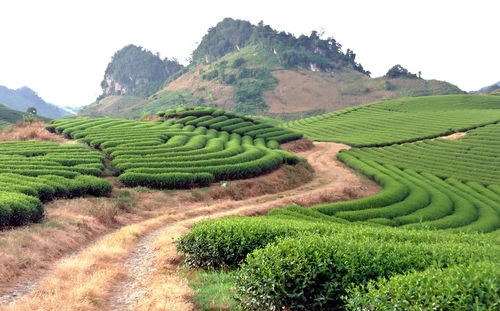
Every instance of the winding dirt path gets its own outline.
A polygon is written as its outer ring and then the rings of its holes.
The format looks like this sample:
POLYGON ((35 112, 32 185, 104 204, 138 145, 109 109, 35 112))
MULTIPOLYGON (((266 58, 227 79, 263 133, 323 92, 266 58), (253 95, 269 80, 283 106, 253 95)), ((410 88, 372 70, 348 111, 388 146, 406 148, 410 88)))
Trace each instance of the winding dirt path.
MULTIPOLYGON (((319 198, 325 191, 332 192, 347 188, 356 188, 363 192, 364 196, 376 193, 378 188, 372 183, 361 179, 334 159, 339 150, 349 148, 345 145, 332 143, 314 143, 316 148, 308 152, 298 153, 298 155, 307 158, 309 162, 315 169, 315 177, 311 182, 299 188, 279 193, 246 200, 232 204, 233 208, 229 210, 221 209, 227 202, 220 203, 207 207, 220 212, 204 215, 195 215, 188 219, 169 224, 146 235, 138 242, 138 246, 124 264, 129 276, 116 287, 111 302, 112 310, 136 310, 140 301, 145 300, 144 295, 152 296, 150 292, 154 290, 151 285, 156 273, 165 274, 164 271, 158 271, 159 262, 164 260, 160 257, 154 261, 155 253, 155 239, 161 235, 160 239, 173 241, 195 223, 207 218, 214 219, 227 216, 263 214, 273 208, 309 201, 315 196, 319 198)), ((163 286, 172 287, 178 286, 179 281, 173 274, 163 282, 163 286), (169 280, 174 284, 168 284, 169 280)), ((139 309, 154 310, 150 302, 142 301, 139 309)), ((170 297, 169 299, 182 301, 183 297, 170 297)), ((175 251, 175 246, 171 243, 168 247, 175 251)), ((185 310, 188 303, 184 301, 182 305, 185 310)))
MULTIPOLYGON (((76 284, 67 283, 58 288, 51 288, 57 279, 64 279, 64 262, 56 264, 50 274, 22 285, 23 291, 17 291, 7 299, 3 295, 0 299, 6 310, 30 310, 35 306, 44 306, 43 310, 58 310, 62 304, 69 310, 75 309, 102 310, 131 310, 138 309, 149 310, 160 309, 151 306, 156 298, 152 286, 155 278, 168 276, 163 285, 168 287, 169 279, 173 287, 178 286, 179 280, 174 276, 159 270, 162 261, 155 246, 158 239, 170 241, 167 248, 175 253, 175 248, 171 242, 195 223, 207 218, 211 219, 233 215, 261 215, 273 208, 294 204, 308 206, 324 202, 329 202, 368 196, 378 192, 379 188, 376 184, 355 174, 334 159, 339 150, 350 148, 346 145, 333 143, 317 142, 314 149, 296 154, 307 159, 316 171, 312 181, 295 189, 261 196, 239 201, 225 199, 208 206, 194 203, 184 207, 167 217, 163 216, 158 218, 157 224, 141 229, 131 247, 127 248, 115 261, 106 262, 107 258, 95 259, 103 261, 92 264, 98 266, 102 264, 103 269, 118 269, 122 277, 115 275, 108 278, 110 284, 99 284, 99 289, 110 294, 102 294, 106 302, 101 302, 99 296, 83 307, 86 298, 65 298, 69 301, 59 304, 55 301, 64 297, 64 290, 70 291, 76 284), (50 297, 50 293, 57 293, 57 297, 50 297), (76 299, 83 299, 84 301, 72 302, 76 299)), ((169 296, 171 300, 177 299, 189 304, 179 290, 179 297, 169 296)), ((107 271, 97 269, 94 273, 97 279, 107 271)), ((88 249, 84 249, 79 256, 84 256, 88 249)), ((86 276, 92 280, 94 275, 86 276)), ((185 304, 183 309, 188 309, 185 304)))

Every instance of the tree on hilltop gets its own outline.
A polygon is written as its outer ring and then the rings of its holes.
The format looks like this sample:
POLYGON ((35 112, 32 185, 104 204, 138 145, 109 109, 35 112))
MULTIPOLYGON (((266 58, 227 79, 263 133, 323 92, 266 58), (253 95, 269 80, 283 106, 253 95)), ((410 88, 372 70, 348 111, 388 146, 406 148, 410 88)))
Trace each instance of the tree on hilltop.
POLYGON ((418 79, 417 75, 410 72, 399 64, 398 64, 389 69, 389 70, 384 77, 392 79, 397 78, 403 78, 418 79))

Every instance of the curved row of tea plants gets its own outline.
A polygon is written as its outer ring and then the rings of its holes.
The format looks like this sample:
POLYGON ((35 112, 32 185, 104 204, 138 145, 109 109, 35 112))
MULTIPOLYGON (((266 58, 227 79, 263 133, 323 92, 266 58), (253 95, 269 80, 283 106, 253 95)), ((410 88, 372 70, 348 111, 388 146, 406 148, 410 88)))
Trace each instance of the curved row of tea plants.
POLYGON ((373 161, 356 158, 347 152, 343 152, 338 155, 341 160, 379 182, 385 188, 380 194, 365 198, 351 201, 319 205, 304 209, 296 207, 276 210, 272 213, 300 219, 305 216, 333 221, 366 222, 381 225, 419 229, 445 229, 452 232, 500 232, 500 193, 497 185, 484 186, 476 182, 463 183, 455 178, 448 178, 444 180, 426 172, 418 173, 411 169, 402 170, 390 164, 381 165, 373 161))
POLYGON ((23 141, 19 142, 6 142, 0 143, 0 226, 11 225, 19 225, 33 221, 37 221, 42 218, 44 212, 42 202, 57 198, 72 197, 90 194, 99 196, 106 195, 111 191, 112 187, 108 182, 97 177, 102 174, 104 157, 99 153, 84 145, 68 143, 62 146, 56 143, 32 141, 23 141))
POLYGON ((421 172, 428 172, 443 178, 453 177, 462 181, 477 182, 483 184, 500 184, 500 124, 493 124, 470 131, 462 138, 454 140, 438 139, 406 144, 389 146, 381 148, 362 148, 358 150, 353 149, 345 152, 358 158, 372 160, 384 164, 391 164, 401 168, 409 168, 421 172))
POLYGON ((113 119, 93 119, 57 120, 47 127, 48 130, 66 135, 100 149, 108 156, 120 175, 120 181, 129 186, 145 186, 155 188, 187 188, 195 185, 205 186, 214 181, 247 178, 259 175, 272 170, 284 163, 294 164, 298 162, 298 158, 292 154, 278 149, 279 143, 272 137, 252 137, 245 132, 237 133, 235 125, 243 122, 241 118, 232 118, 234 128, 230 131, 220 130, 224 127, 207 127, 189 123, 186 118, 198 118, 192 115, 180 117, 147 122, 113 119))
POLYGON ((176 118, 175 124, 193 125, 199 127, 205 127, 208 129, 212 129, 249 136, 253 138, 263 138, 267 141, 276 140, 279 144, 302 138, 303 135, 287 129, 276 127, 259 120, 239 114, 228 111, 207 107, 195 107, 187 108, 181 107, 179 108, 158 112, 158 115, 166 119, 172 118, 176 118))
POLYGON ((384 146, 399 143, 416 141, 450 134, 455 132, 459 132, 500 121, 500 97, 489 95, 447 95, 400 99, 380 102, 346 109, 295 121, 289 122, 283 126, 301 133, 311 140, 340 142, 359 147, 366 146, 384 146))

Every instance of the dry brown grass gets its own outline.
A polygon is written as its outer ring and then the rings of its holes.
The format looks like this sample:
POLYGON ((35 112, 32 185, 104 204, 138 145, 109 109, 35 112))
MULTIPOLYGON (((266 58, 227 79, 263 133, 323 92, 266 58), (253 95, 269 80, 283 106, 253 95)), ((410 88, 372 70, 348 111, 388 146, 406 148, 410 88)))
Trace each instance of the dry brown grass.
POLYGON ((74 200, 62 200, 48 204, 46 208, 46 216, 42 223, 6 230, 0 231, 0 293, 4 293, 14 284, 42 274, 50 267, 53 262, 68 252, 76 250, 93 240, 98 236, 110 230, 96 219, 88 214, 87 210, 98 203, 99 199, 76 199, 74 200))
POLYGON ((272 194, 296 188, 312 180, 313 176, 313 169, 305 165, 293 166, 285 165, 272 172, 261 176, 245 180, 233 181, 227 182, 224 188, 219 182, 218 186, 212 188, 207 191, 200 193, 204 202, 208 199, 215 200, 225 199, 242 200, 268 194, 272 194))
POLYGON ((54 270, 39 286, 34 292, 9 306, 4 310, 101 310, 107 307, 107 299, 115 283, 124 276, 121 264, 133 247, 140 236, 149 231, 159 227, 170 220, 170 215, 165 215, 156 218, 122 228, 116 232, 106 236, 90 247, 73 256, 67 258, 58 263, 54 270))
POLYGON ((177 253, 175 245, 171 242, 189 230, 188 226, 181 224, 177 224, 166 229, 154 242, 155 252, 155 267, 157 270, 152 274, 148 280, 147 285, 148 290, 145 295, 140 301, 136 309, 141 311, 162 310, 195 310, 194 306, 191 301, 195 293, 188 285, 186 280, 180 277, 177 273, 178 266, 182 259, 177 253))
POLYGON ((280 145, 280 148, 287 151, 295 153, 300 152, 308 151, 314 148, 314 144, 309 140, 305 138, 304 138, 302 139, 301 139, 290 142, 280 145))
POLYGON ((49 142, 53 142, 62 143, 70 141, 59 135, 52 133, 48 132, 45 128, 46 124, 42 121, 37 121, 30 124, 30 123, 19 121, 15 124, 10 126, 0 133, 0 141, 18 141, 35 140, 49 142))
POLYGON ((381 100, 402 97, 395 92, 383 90, 383 80, 372 79, 356 71, 348 70, 334 73, 333 76, 327 73, 307 71, 278 70, 271 73, 279 80, 277 87, 272 90, 264 92, 263 97, 265 101, 270 108, 268 112, 277 114, 284 113, 297 112, 320 109, 328 112, 381 100))
MULTIPOLYGON (((41 223, 15 228, 7 228, 0 232, 0 295, 9 292, 13 285, 44 274, 49 267, 57 260, 69 253, 80 249, 94 241, 100 236, 125 225, 156 217, 163 214, 173 214, 183 204, 188 201, 181 198, 175 198, 160 191, 148 193, 143 193, 128 189, 131 194, 132 204, 120 207, 124 202, 118 199, 116 195, 121 189, 114 189, 115 196, 108 198, 83 198, 58 200, 45 204, 46 215, 41 223)), ((184 197, 189 197, 190 193, 186 193, 184 197)))

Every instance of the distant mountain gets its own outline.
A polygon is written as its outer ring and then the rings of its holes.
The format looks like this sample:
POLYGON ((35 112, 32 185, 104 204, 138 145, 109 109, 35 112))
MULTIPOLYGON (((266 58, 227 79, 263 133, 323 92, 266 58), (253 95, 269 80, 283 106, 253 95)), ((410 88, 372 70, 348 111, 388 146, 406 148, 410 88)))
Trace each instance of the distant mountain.
POLYGON ((46 102, 34 91, 26 86, 15 90, 10 89, 4 86, 0 86, 0 103, 6 105, 6 106, 18 111, 25 112, 28 107, 32 106, 36 108, 38 115, 47 117, 52 118, 57 118, 65 116, 71 114, 71 113, 55 105, 46 102))
MULTIPOLYGON (((98 101, 80 110, 79 114, 85 116, 109 116, 127 118, 138 118, 145 113, 152 113, 181 105, 188 106, 211 106, 246 114, 267 116, 287 120, 310 116, 371 102, 402 97, 465 93, 456 86, 443 81, 425 80, 409 72, 400 65, 395 65, 385 77, 371 78, 369 71, 356 61, 356 54, 350 49, 343 50, 341 45, 332 37, 325 38, 317 31, 297 37, 289 33, 277 31, 262 23, 254 25, 247 21, 226 18, 210 29, 193 52, 191 63, 162 82, 163 87, 147 98, 129 91, 111 92, 105 91, 98 101)), ((103 83, 103 89, 107 89, 110 83, 103 83)), ((136 64, 127 66, 140 67, 141 61, 136 64)), ((129 82, 133 86, 138 82, 129 82)))
POLYGON ((71 114, 77 114, 78 112, 81 108, 81 107, 62 106, 58 106, 61 108, 71 114))
POLYGON ((498 82, 493 84, 482 88, 477 91, 472 92, 470 93, 477 94, 488 94, 498 90, 500 90, 500 81, 498 82))

